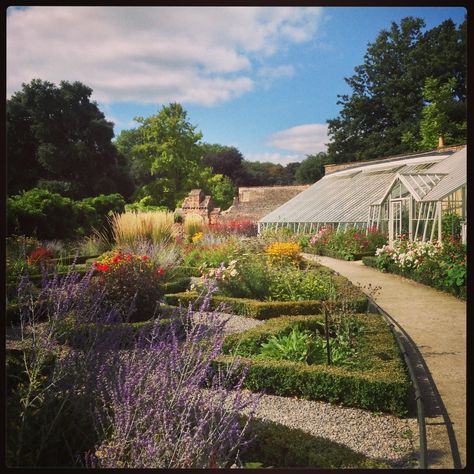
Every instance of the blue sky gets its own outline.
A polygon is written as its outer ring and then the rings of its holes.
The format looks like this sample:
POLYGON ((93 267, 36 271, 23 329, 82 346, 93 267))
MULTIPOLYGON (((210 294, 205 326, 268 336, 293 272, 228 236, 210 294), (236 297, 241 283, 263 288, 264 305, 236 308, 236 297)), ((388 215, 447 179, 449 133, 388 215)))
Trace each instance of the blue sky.
POLYGON ((343 79, 354 73, 354 67, 362 63, 369 42, 373 42, 380 31, 407 16, 422 17, 429 29, 450 18, 458 25, 464 20, 465 9, 460 7, 206 7, 35 7, 18 9, 10 7, 7 12, 7 92, 9 96, 35 77, 58 84, 60 80, 79 80, 93 89, 93 96, 108 119, 114 122, 116 136, 121 130, 135 127, 134 117, 151 115, 170 102, 180 102, 188 112, 189 121, 203 133, 203 141, 238 147, 246 159, 285 164, 304 159, 306 154, 324 151, 328 141, 326 120, 338 116, 337 95, 351 92, 343 79))

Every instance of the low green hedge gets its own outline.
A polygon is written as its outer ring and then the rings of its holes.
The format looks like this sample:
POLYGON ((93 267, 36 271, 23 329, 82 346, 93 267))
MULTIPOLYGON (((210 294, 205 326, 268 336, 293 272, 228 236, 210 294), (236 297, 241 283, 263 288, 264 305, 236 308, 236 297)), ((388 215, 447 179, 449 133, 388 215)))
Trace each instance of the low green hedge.
POLYGON ((178 293, 186 291, 189 287, 191 283, 191 277, 181 277, 176 279, 169 282, 163 284, 163 287, 164 293, 178 293))
MULTIPOLYGON (((121 345, 126 347, 130 341, 131 337, 152 329, 155 324, 155 320, 150 320, 137 322, 133 322, 113 324, 97 324, 93 323, 83 324, 78 324, 73 318, 69 318, 57 323, 55 330, 55 336, 59 343, 76 346, 86 345, 97 337, 101 337, 105 335, 109 332, 116 338, 122 339, 121 345)), ((158 324, 162 327, 175 323, 179 334, 181 327, 179 318, 167 317, 158 320, 158 324)))
POLYGON ((362 454, 358 453, 343 445, 321 437, 316 437, 298 429, 294 429, 272 421, 253 418, 249 423, 248 429, 249 434, 255 436, 255 441, 251 443, 242 455, 243 462, 260 462, 265 466, 277 468, 315 468, 330 469, 351 468, 356 469, 389 468, 390 466, 385 463, 373 460, 362 454))
POLYGON ((322 249, 316 252, 309 247, 305 250, 308 253, 325 256, 338 259, 345 260, 353 261, 360 260, 368 256, 373 256, 373 253, 357 253, 348 255, 334 250, 326 249, 322 249))
POLYGON ((264 324, 245 332, 227 336, 224 343, 224 355, 220 356, 214 364, 216 369, 220 366, 224 367, 231 363, 236 354, 244 361, 251 364, 245 382, 245 387, 253 391, 263 391, 282 396, 295 396, 312 400, 323 400, 348 406, 403 415, 408 412, 410 395, 410 381, 399 348, 393 335, 381 316, 377 314, 359 314, 358 316, 366 326, 365 342, 359 350, 358 360, 363 361, 364 369, 360 369, 321 364, 310 365, 299 362, 255 359, 251 357, 259 352, 260 344, 271 335, 290 331, 295 324, 304 328, 321 327, 323 323, 323 316, 304 316, 282 317, 269 320, 264 324))
MULTIPOLYGON (((283 315, 302 315, 319 314, 322 310, 322 302, 319 300, 295 301, 282 302, 280 301, 273 301, 267 302, 250 299, 236 298, 215 295, 211 297, 210 308, 215 309, 220 306, 225 306, 231 313, 245 316, 261 320, 267 319, 283 315)), ((165 294, 164 298, 165 302, 176 306, 180 304, 187 306, 190 302, 199 304, 204 299, 194 291, 173 294, 165 294)), ((351 300, 355 311, 360 312, 366 311, 368 303, 367 297, 361 293, 351 300)))
POLYGON ((173 271, 176 276, 187 277, 200 277, 202 273, 200 269, 198 267, 188 266, 184 266, 180 265, 182 266, 177 266, 173 268, 173 271))
POLYGON ((56 264, 69 265, 73 264, 74 262, 77 264, 83 264, 87 263, 88 260, 92 261, 98 258, 101 255, 90 255, 86 256, 67 256, 49 260, 48 262, 52 264, 56 264))

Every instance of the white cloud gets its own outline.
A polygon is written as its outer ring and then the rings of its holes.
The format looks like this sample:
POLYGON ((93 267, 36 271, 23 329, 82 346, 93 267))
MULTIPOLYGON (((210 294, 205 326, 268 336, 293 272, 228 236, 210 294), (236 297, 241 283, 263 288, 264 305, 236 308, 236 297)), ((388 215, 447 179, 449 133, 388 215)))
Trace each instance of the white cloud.
POLYGON ((296 152, 303 154, 313 154, 327 150, 326 144, 328 140, 328 124, 306 124, 293 127, 285 130, 279 131, 271 135, 267 140, 267 145, 273 146, 287 151, 296 152))
POLYGON ((306 157, 299 155, 287 155, 279 153, 273 153, 265 152, 263 153, 245 154, 245 160, 252 161, 269 162, 277 164, 280 164, 284 166, 289 163, 296 162, 300 162, 306 157))
POLYGON ((255 62, 274 79, 295 73, 290 65, 268 68, 265 63, 268 58, 291 44, 311 41, 321 20, 321 9, 316 7, 32 7, 24 10, 9 9, 7 20, 7 91, 9 95, 34 78, 40 78, 58 84, 60 80, 82 81, 94 90, 94 99, 101 102, 134 101, 149 103, 176 101, 210 106, 242 95, 255 88, 255 62))

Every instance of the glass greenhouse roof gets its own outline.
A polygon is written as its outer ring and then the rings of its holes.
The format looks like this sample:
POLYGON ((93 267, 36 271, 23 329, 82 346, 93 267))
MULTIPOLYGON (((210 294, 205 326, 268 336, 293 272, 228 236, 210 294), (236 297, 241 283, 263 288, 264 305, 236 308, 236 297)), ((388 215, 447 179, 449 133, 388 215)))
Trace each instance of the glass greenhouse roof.
POLYGON ((370 205, 379 204, 397 177, 403 177, 420 200, 425 200, 432 195, 439 185, 449 178, 445 173, 451 173, 449 164, 442 164, 451 156, 458 155, 452 152, 434 153, 394 159, 390 159, 385 162, 380 161, 374 164, 364 165, 330 173, 314 184, 287 202, 260 219, 259 223, 335 223, 339 222, 350 223, 367 223, 370 205))

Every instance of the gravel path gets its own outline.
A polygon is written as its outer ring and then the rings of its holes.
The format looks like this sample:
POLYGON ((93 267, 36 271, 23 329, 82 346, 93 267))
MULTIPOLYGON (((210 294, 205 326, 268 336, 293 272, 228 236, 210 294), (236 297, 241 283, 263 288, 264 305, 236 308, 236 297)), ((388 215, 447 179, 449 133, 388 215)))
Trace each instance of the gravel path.
POLYGON ((381 460, 394 467, 400 468, 413 467, 412 460, 416 459, 414 453, 418 430, 417 421, 413 418, 398 418, 389 414, 377 415, 365 410, 338 406, 329 403, 269 395, 263 395, 257 407, 255 417, 283 424, 291 428, 299 429, 312 435, 322 437, 344 445, 353 450, 374 459, 381 460))

